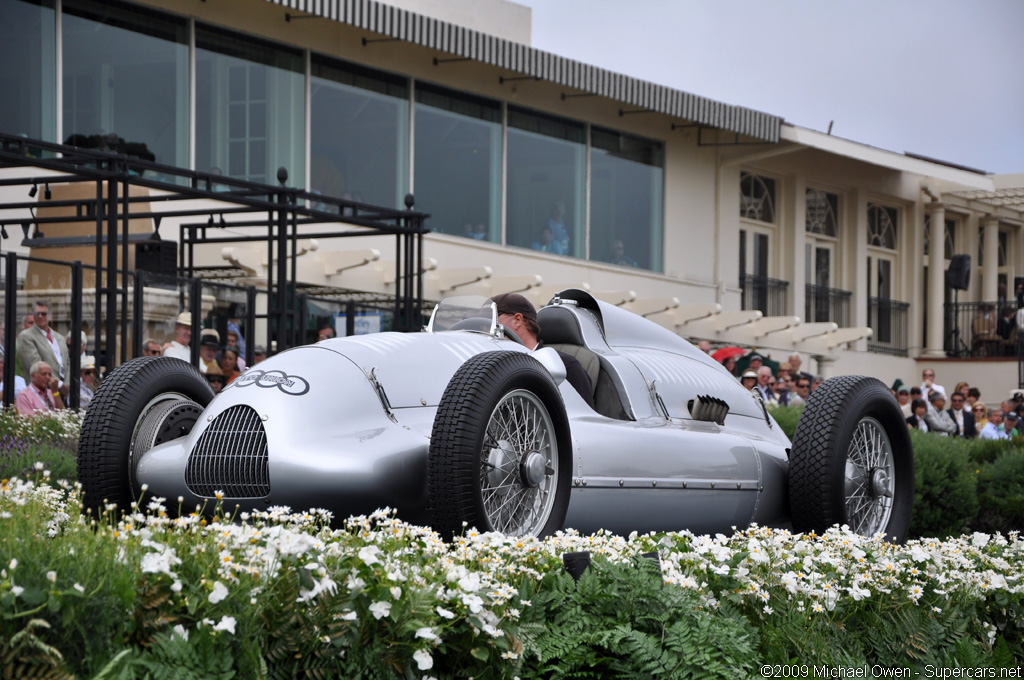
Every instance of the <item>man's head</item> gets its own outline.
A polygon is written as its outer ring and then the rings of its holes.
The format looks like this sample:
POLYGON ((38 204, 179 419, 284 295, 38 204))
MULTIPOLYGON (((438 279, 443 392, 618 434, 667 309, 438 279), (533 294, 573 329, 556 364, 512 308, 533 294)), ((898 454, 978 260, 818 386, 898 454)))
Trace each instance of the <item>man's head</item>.
POLYGON ((935 378, 935 373, 933 369, 927 368, 922 371, 922 377, 925 384, 930 386, 934 382, 935 378))
POLYGON ((794 353, 789 356, 789 362, 791 365, 793 373, 799 373, 802 365, 802 359, 799 353, 794 353))
POLYGON ((997 426, 1001 425, 1003 421, 1003 411, 998 408, 992 408, 988 414, 989 422, 997 426))
POLYGON ((49 326, 50 321, 49 316, 49 310, 48 303, 40 301, 33 304, 33 320, 36 326, 45 331, 49 326))
POLYGON ((41 360, 32 364, 30 368, 30 378, 33 385, 42 390, 48 389, 53 376, 52 369, 47 362, 41 360))
POLYGON ((93 387, 95 383, 96 362, 93 356, 85 355, 81 361, 81 371, 82 381, 91 387, 93 387))
POLYGON ((154 339, 147 339, 144 343, 142 352, 143 356, 158 356, 162 354, 162 349, 160 344, 154 339))
POLYGON ((1014 411, 1010 410, 1003 413, 1004 425, 1005 430, 1008 432, 1012 430, 1017 426, 1018 422, 1018 414, 1014 411))
POLYGON ((192 333, 192 314, 189 312, 183 312, 178 315, 175 324, 175 340, 182 345, 187 346, 190 344, 192 333))
POLYGON ((220 349, 219 334, 216 329, 204 329, 201 333, 200 354, 204 362, 208 363, 215 360, 216 356, 220 349))
POLYGON ((335 337, 335 331, 333 327, 329 325, 325 325, 319 330, 318 337, 318 341, 321 341, 333 338, 335 337))
POLYGON ((515 293, 507 293, 494 296, 490 299, 496 304, 498 315, 498 321, 517 335, 530 350, 536 346, 540 330, 537 321, 537 313, 532 303, 522 295, 515 293))
POLYGON ((759 385, 763 387, 768 385, 773 376, 771 368, 767 366, 761 366, 757 371, 757 380, 759 385))
POLYGON ((711 353, 711 343, 707 340, 700 340, 698 344, 699 351, 709 354, 711 353))
POLYGON ((763 358, 758 354, 754 353, 749 356, 749 363, 748 365, 750 369, 756 372, 762 367, 763 363, 763 358))
POLYGON ((262 345, 258 345, 254 347, 253 354, 254 364, 259 363, 267 358, 266 350, 262 345))
POLYGON ((229 329, 227 332, 227 336, 226 345, 230 347, 238 347, 239 337, 237 332, 229 329))
POLYGON ((910 390, 906 385, 902 385, 898 387, 896 395, 899 403, 902 406, 910 402, 910 390))
POLYGON ((24 318, 21 327, 24 330, 32 327, 35 323, 35 318, 34 314, 30 312, 24 318))
POLYGON ((795 380, 796 392, 801 398, 805 400, 809 397, 811 385, 811 381, 805 376, 800 376, 795 380))
POLYGON ((552 242, 553 238, 553 234, 550 226, 544 226, 541 230, 539 238, 539 242, 543 245, 548 245, 552 242))
POLYGON ((928 398, 933 407, 938 411, 944 410, 946 401, 945 396, 942 392, 934 391, 930 393, 928 398))
POLYGON ((963 409, 965 405, 965 397, 962 393, 958 392, 954 392, 952 396, 950 397, 951 407, 955 410, 959 411, 963 409))

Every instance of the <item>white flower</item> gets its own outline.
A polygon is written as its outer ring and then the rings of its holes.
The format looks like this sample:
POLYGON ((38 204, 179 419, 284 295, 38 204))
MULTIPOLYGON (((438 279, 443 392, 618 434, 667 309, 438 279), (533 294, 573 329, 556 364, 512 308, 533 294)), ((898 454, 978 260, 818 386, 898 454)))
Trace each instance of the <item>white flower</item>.
POLYGON ((475 573, 471 573, 457 580, 459 587, 468 592, 477 592, 481 586, 479 574, 475 573))
POLYGON ((451 619, 455 618, 455 614, 452 612, 439 606, 436 609, 437 613, 444 618, 451 619))
POLYGON ((971 544, 976 547, 982 548, 986 546, 989 542, 991 537, 988 534, 980 532, 975 532, 972 537, 971 544))
POLYGON ((172 630, 177 635, 187 641, 189 639, 189 635, 186 629, 180 624, 174 626, 172 630))
POLYGON ((478 613, 482 610, 484 602, 478 595, 466 594, 462 596, 463 603, 469 608, 472 613, 478 613))
POLYGON ((438 640, 439 638, 431 627, 422 627, 416 630, 415 637, 418 638, 423 638, 429 640, 438 640))
POLYGON ((354 621, 358 619, 358 615, 356 611, 351 611, 344 614, 341 618, 348 621, 354 621))
POLYGON ((50 582, 56 582, 57 576, 56 572, 51 570, 47 572, 46 577, 50 582))
POLYGON ((214 583, 212 591, 209 596, 208 599, 210 603, 215 604, 220 602, 228 596, 229 592, 226 586, 219 581, 214 583))
POLYGON ((380 560, 376 557, 380 553, 380 549, 377 546, 371 545, 370 546, 366 546, 359 550, 358 557, 367 565, 379 564, 380 560))
POLYGON ((369 610, 377 620, 389 615, 392 605, 390 602, 378 601, 370 605, 369 610))
POLYGON ((417 663, 418 670, 427 670, 433 667, 433 660, 431 654, 425 650, 416 650, 413 656, 417 663))
POLYGON ((17 597, 21 595, 20 594, 24 591, 24 588, 20 586, 12 586, 12 592, 16 598, 17 597))
POLYGON ((79 583, 75 583, 73 587, 74 589, 80 593, 84 593, 85 592, 85 588, 81 585, 79 583))
POLYGON ((229 616, 223 616, 221 620, 214 628, 215 631, 227 631, 232 634, 235 634, 236 618, 229 616))
POLYGON ((9 563, 9 567, 12 571, 17 568, 18 562, 17 558, 12 558, 9 563))
POLYGON ((393 598, 397 600, 401 598, 402 588, 396 586, 389 589, 393 598))

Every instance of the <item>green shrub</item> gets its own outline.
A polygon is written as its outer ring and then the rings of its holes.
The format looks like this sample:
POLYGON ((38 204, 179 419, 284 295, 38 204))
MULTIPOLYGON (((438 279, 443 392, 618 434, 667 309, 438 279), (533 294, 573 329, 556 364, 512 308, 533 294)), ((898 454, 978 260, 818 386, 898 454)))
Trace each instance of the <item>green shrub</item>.
POLYGON ((804 406, 778 406, 771 410, 771 414, 780 427, 790 440, 793 438, 798 420, 803 411, 804 406))
POLYGON ((972 524, 973 530, 985 532, 1006 532, 1024 529, 1024 450, 1013 448, 994 460, 991 464, 978 467, 977 482, 977 493, 980 509, 972 524))
POLYGON ((968 528, 978 509, 976 470, 975 465, 970 462, 970 451, 978 442, 913 431, 911 435, 914 452, 915 474, 915 494, 913 514, 909 533, 910 537, 943 537, 960 535, 968 528))

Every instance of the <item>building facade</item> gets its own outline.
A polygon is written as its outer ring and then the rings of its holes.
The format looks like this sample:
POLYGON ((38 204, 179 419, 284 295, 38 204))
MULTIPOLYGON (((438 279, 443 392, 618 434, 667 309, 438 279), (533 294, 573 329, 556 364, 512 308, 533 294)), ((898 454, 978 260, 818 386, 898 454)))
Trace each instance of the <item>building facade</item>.
MULTIPOLYGON (((430 213, 424 270, 427 297, 520 290, 540 304, 559 288, 579 285, 688 337, 760 348, 780 359, 793 350, 815 358, 819 374, 862 372, 887 380, 917 378, 920 361, 985 355, 1005 360, 949 366, 948 371, 998 392, 1017 386, 1016 371, 1007 371, 1008 352, 974 321, 1013 304, 1016 278, 1024 274, 1024 176, 997 176, 932 160, 888 152, 784 123, 783 118, 623 76, 529 47, 529 9, 510 3, 350 0, 161 0, 102 2, 95 0, 0 0, 0 82, 10 95, 0 109, 0 131, 32 138, 116 150, 170 165, 273 184, 279 167, 288 168, 289 185, 369 204, 399 208, 411 192, 417 209, 430 213), (945 272, 969 255, 973 266, 961 290, 950 285, 945 272)), ((297 271, 304 282, 344 292, 394 293, 382 242, 322 244, 303 256, 297 271)), ((267 256, 255 247, 209 248, 196 254, 206 265, 239 268, 259 280, 267 256)))

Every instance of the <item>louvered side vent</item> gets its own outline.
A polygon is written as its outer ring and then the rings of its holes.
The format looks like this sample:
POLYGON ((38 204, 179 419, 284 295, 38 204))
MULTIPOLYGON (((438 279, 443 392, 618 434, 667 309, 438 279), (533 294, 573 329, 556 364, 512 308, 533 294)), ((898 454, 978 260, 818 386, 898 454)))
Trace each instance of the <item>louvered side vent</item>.
POLYGON ((189 490, 200 497, 214 497, 219 490, 228 498, 259 498, 268 495, 270 490, 267 441, 261 418, 250 406, 240 405, 232 407, 218 415, 202 435, 190 456, 186 469, 185 480, 189 490))

